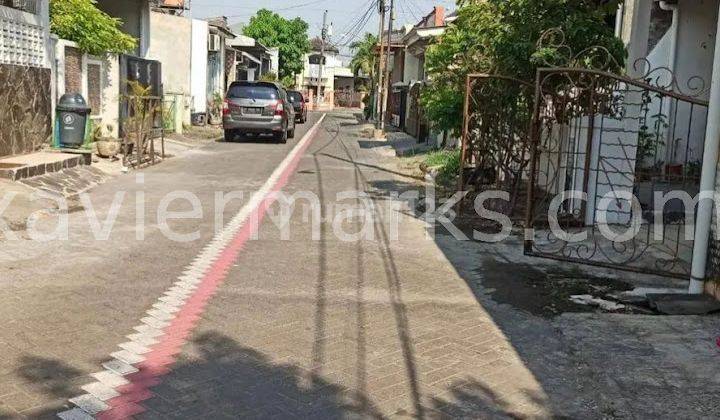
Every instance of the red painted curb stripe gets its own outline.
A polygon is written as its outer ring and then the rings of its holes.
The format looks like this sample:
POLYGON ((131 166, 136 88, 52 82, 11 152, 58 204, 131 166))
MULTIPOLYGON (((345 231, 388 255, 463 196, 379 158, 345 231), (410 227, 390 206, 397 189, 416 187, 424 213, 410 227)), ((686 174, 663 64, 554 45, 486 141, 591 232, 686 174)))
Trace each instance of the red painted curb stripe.
POLYGON ((107 401, 109 409, 97 416, 98 419, 109 420, 126 419, 147 410, 139 404, 155 396, 148 390, 161 382, 160 378, 170 372, 169 368, 176 360, 197 324, 202 319, 199 315, 204 312, 210 299, 225 280, 230 269, 249 239, 255 235, 268 210, 277 199, 275 194, 286 186, 304 154, 316 136, 320 122, 308 132, 309 140, 298 149, 296 154, 288 164, 271 190, 251 213, 233 239, 208 270, 199 285, 169 325, 163 330, 164 334, 157 338, 159 342, 150 347, 151 351, 143 356, 147 358, 136 366, 140 371, 125 377, 130 383, 115 389, 122 395, 107 401))

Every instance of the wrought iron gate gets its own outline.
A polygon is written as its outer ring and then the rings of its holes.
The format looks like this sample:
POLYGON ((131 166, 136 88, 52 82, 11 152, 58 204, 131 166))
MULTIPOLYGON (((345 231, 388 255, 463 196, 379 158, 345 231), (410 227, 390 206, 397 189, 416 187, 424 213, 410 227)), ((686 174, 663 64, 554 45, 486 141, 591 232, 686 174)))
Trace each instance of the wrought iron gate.
POLYGON ((493 210, 502 212, 512 217, 522 214, 518 206, 522 191, 526 185, 530 157, 528 135, 532 118, 534 87, 532 83, 506 76, 485 74, 472 74, 467 77, 466 88, 461 159, 462 165, 459 181, 460 191, 470 191, 466 198, 472 198, 473 193, 478 193, 488 189, 507 191, 510 195, 510 201, 498 201, 493 203, 493 210))
POLYGON ((648 70, 642 78, 634 79, 596 70, 572 68, 538 70, 531 135, 530 186, 528 190, 527 233, 524 251, 530 255, 634 271, 681 277, 688 276, 692 257, 695 203, 684 198, 698 195, 708 103, 700 98, 707 94, 704 83, 695 77, 682 87, 668 69, 648 70), (666 202, 656 199, 674 193, 666 202))

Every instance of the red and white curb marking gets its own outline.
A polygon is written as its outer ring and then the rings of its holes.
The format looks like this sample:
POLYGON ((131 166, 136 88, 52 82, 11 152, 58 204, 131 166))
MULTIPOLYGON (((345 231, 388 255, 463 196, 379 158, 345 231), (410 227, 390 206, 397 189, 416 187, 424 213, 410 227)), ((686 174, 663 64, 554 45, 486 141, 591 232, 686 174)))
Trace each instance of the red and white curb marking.
POLYGON ((184 271, 178 279, 153 306, 138 326, 134 327, 135 333, 128 335, 129 341, 119 345, 120 350, 111 354, 113 360, 102 365, 105 370, 90 375, 96 380, 81 388, 87 393, 68 400, 76 407, 57 414, 63 420, 90 419, 123 419, 147 411, 140 403, 153 397, 150 388, 161 383, 160 377, 168 373, 189 337, 209 301, 225 278, 242 248, 257 230, 268 209, 276 200, 275 194, 286 185, 304 153, 308 148, 324 119, 324 114, 275 170, 262 187, 226 226, 203 250, 184 271))

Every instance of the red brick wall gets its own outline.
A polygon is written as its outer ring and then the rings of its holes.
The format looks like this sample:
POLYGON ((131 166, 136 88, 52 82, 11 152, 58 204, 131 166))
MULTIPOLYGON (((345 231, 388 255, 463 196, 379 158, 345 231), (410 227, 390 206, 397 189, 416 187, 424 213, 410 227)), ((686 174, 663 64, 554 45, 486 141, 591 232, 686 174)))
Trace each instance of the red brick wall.
POLYGON ((82 93, 82 52, 76 48, 70 47, 65 47, 65 93, 82 93))

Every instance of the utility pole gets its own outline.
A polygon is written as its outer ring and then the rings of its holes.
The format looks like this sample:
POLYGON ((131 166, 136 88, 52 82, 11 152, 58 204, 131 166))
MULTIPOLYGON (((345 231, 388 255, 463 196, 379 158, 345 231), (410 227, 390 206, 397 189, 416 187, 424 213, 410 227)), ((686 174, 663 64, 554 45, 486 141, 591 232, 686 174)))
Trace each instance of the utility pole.
POLYGON ((378 8, 379 18, 379 26, 378 39, 380 43, 379 57, 378 62, 377 80, 375 100, 374 115, 377 130, 380 130, 380 107, 382 102, 383 78, 384 66, 383 68, 384 54, 384 40, 385 18, 385 0, 379 0, 378 2, 379 10, 378 8))
POLYGON ((390 0, 390 7, 388 23, 387 46, 385 63, 384 88, 384 98, 380 109, 381 113, 380 118, 381 124, 379 125, 384 137, 387 113, 384 106, 387 104, 390 94, 390 88, 391 84, 390 75, 390 68, 389 63, 392 50, 392 40, 393 24, 395 16, 394 5, 395 4, 394 0, 390 0))
POLYGON ((327 20, 328 12, 329 11, 325 10, 323 18, 323 24, 321 34, 321 54, 319 67, 318 88, 317 96, 316 101, 316 105, 319 107, 322 102, 323 92, 322 86, 323 82, 323 68, 325 60, 325 44, 328 34, 327 20))

